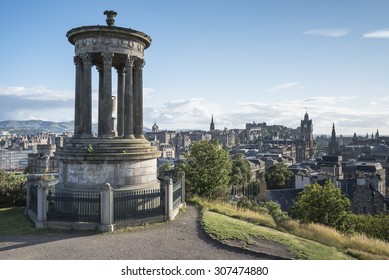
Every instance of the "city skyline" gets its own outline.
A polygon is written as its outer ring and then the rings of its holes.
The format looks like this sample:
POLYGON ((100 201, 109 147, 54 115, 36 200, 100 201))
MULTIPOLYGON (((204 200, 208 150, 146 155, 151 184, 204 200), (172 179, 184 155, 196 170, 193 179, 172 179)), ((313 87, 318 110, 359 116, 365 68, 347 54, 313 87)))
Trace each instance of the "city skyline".
MULTIPOLYGON (((389 135, 389 82, 386 77, 389 64, 389 53, 385 48, 389 42, 389 23, 385 12, 389 7, 387 1, 306 1, 220 1, 196 1, 183 3, 177 0, 163 1, 88 1, 78 2, 72 0, 63 2, 40 1, 17 3, 10 1, 3 4, 4 14, 0 19, 0 35, 5 38, 1 47, 3 70, 0 76, 0 120, 18 120, 37 119, 57 121, 69 121, 74 119, 74 49, 65 36, 66 32, 72 28, 84 25, 105 25, 104 9, 117 10, 116 25, 141 30, 152 37, 152 44, 145 52, 146 65, 144 69, 144 127, 151 127, 155 120, 161 129, 208 129, 212 113, 217 128, 244 128, 245 123, 259 122, 296 128, 307 110, 313 122, 314 135, 330 134, 334 122, 337 135, 370 134, 379 130, 380 135, 389 135)), ((93 71, 93 96, 97 98, 97 73, 93 71)), ((94 122, 97 121, 97 102, 94 102, 94 122)))

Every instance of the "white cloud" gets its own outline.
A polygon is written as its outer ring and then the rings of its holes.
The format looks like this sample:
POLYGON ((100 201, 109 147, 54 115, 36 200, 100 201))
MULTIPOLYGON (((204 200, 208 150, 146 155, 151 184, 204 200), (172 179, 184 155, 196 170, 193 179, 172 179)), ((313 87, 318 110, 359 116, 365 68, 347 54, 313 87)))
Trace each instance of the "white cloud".
MULTIPOLYGON (((351 135, 355 132, 360 135, 364 135, 373 131, 379 130, 381 134, 389 134, 389 130, 385 131, 387 125, 386 120, 389 119, 389 113, 386 109, 386 104, 376 107, 373 111, 364 109, 357 105, 352 105, 349 100, 358 98, 355 96, 320 96, 307 99, 294 99, 271 103, 265 102, 240 102, 227 106, 208 102, 203 99, 177 100, 166 103, 159 107, 149 107, 145 108, 145 112, 144 119, 146 127, 151 127, 155 120, 161 129, 197 129, 208 130, 209 128, 211 114, 214 114, 214 121, 217 129, 223 129, 224 127, 245 129, 245 123, 260 122, 265 122, 270 125, 274 124, 283 125, 292 128, 298 127, 304 116, 306 109, 314 122, 314 134, 331 134, 332 124, 335 121, 337 134, 347 135, 351 135)), ((365 107, 369 107, 369 102, 367 99, 365 107)))
POLYGON ((330 37, 336 37, 334 38, 341 37, 346 35, 351 32, 350 31, 349 29, 344 29, 317 29, 309 30, 302 33, 305 35, 312 35, 330 37))
MULTIPOLYGON (((389 96, 382 96, 381 98, 365 96, 361 102, 361 97, 355 96, 314 96, 310 98, 299 98, 295 95, 280 102, 265 101, 261 99, 247 101, 238 99, 234 102, 228 102, 213 103, 201 98, 172 100, 156 106, 148 106, 145 102, 144 113, 144 126, 151 127, 156 121, 161 129, 197 129, 208 130, 212 113, 217 129, 230 128, 244 128, 246 123, 260 122, 283 125, 294 129, 299 126, 307 108, 309 115, 314 121, 314 134, 330 134, 332 126, 332 122, 336 122, 337 134, 351 135, 355 132, 361 135, 379 130, 381 134, 389 134, 388 124, 389 114, 387 108, 389 101, 389 96)), ((68 121, 74 119, 74 104, 72 91, 64 91, 52 90, 41 87, 0 87, 0 94, 2 102, 0 102, 0 119, 13 119, 17 120, 36 119, 58 121, 68 121)), ((274 86, 272 90, 283 90, 302 87, 297 81, 274 86)), ((97 102, 93 100, 93 121, 97 121, 97 102)), ((148 95, 155 90, 145 88, 144 92, 148 95)), ((97 96, 97 91, 92 94, 97 96)))
POLYGON ((151 98, 151 97, 150 95, 156 91, 152 88, 143 88, 143 96, 147 98, 151 98))
POLYGON ((363 35, 364 38, 389 38, 389 29, 381 29, 379 30, 371 31, 363 35))
POLYGON ((278 85, 271 87, 273 88, 268 89, 268 91, 276 91, 292 89, 297 89, 302 88, 301 84, 298 82, 290 82, 288 83, 278 84, 278 85))
POLYGON ((48 89, 43 86, 21 87, 23 86, 0 86, 0 96, 15 96, 23 99, 32 100, 59 100, 64 101, 74 99, 74 91, 62 90, 63 91, 57 90, 52 90, 48 89))

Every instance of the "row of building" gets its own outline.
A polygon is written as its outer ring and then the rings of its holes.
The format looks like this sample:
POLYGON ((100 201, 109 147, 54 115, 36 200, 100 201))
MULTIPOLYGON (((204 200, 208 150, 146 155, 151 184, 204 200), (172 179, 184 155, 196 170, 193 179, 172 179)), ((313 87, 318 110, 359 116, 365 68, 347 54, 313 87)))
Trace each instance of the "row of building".
MULTIPOLYGON (((353 211, 357 213, 374 213, 383 211, 389 198, 389 148, 384 142, 387 138, 379 136, 378 132, 370 137, 361 137, 355 136, 348 140, 336 136, 334 125, 331 136, 328 140, 328 147, 324 150, 319 150, 313 135, 313 123, 306 111, 301 123, 300 128, 292 129, 280 126, 269 126, 264 123, 247 123, 245 129, 215 129, 215 124, 212 115, 209 131, 184 131, 160 130, 155 122, 150 132, 145 132, 145 137, 161 151, 161 156, 158 160, 158 167, 168 162, 173 166, 176 161, 183 159, 188 152, 192 143, 202 140, 219 140, 224 146, 230 150, 231 155, 241 154, 248 160, 253 176, 253 180, 261 177, 270 166, 282 162, 293 172, 294 178, 288 183, 288 189, 276 190, 266 190, 266 194, 261 194, 261 197, 278 201, 285 210, 289 209, 295 197, 306 185, 314 182, 323 183, 327 180, 331 180, 346 195, 352 200, 353 211)), ((12 135, 3 132, 0 136, 0 169, 12 171, 26 171, 30 173, 58 173, 58 164, 55 158, 55 152, 58 147, 62 147, 72 135, 68 134, 58 135, 47 133, 42 133, 32 136, 12 135)))

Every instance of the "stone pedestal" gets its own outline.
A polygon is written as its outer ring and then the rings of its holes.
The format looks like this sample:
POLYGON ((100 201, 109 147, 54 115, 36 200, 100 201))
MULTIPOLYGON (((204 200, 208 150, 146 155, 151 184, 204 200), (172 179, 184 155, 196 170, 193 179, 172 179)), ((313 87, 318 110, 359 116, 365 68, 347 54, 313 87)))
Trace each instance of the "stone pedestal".
POLYGON ((72 190, 99 191, 108 183, 116 190, 155 188, 159 188, 159 182, 157 179, 157 167, 156 159, 161 153, 145 139, 126 139, 116 138, 110 139, 92 138, 86 139, 74 138, 65 146, 56 152, 56 156, 59 161, 59 181, 56 187, 62 190, 72 190))

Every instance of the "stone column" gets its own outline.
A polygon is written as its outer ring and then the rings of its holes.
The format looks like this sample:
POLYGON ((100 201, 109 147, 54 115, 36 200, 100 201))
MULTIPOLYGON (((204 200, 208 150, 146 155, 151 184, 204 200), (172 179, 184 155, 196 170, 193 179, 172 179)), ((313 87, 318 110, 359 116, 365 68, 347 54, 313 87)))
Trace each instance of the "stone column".
POLYGON ((146 62, 142 59, 137 58, 135 62, 134 69, 134 133, 136 138, 143 138, 144 140, 143 129, 143 68, 145 63, 146 62))
POLYGON ((125 62, 125 82, 124 105, 124 138, 134 139, 134 124, 133 109, 134 105, 133 96, 133 75, 134 57, 128 55, 128 56, 125 62))
POLYGON ((81 106, 82 110, 81 114, 82 133, 82 137, 88 138, 92 136, 92 87, 91 82, 92 56, 88 53, 79 55, 82 59, 83 63, 82 88, 81 106))
POLYGON ((103 102, 102 109, 101 115, 102 113, 102 124, 100 134, 99 136, 107 138, 111 137, 112 129, 112 64, 113 52, 108 52, 106 53, 102 53, 101 55, 103 59, 103 85, 102 104, 103 102))
POLYGON ((124 67, 120 66, 121 67, 117 67, 118 80, 117 83, 117 133, 119 137, 122 137, 124 133, 124 111, 125 105, 124 100, 125 86, 124 71, 124 67))
POLYGON ((75 108, 74 129, 74 136, 79 138, 82 134, 82 101, 83 79, 82 80, 83 73, 83 69, 82 60, 79 56, 75 56, 74 61, 76 69, 75 86, 75 108))
POLYGON ((102 120, 104 108, 103 104, 103 68, 100 66, 96 66, 99 76, 98 98, 98 136, 101 136, 102 130, 103 118, 102 120))

